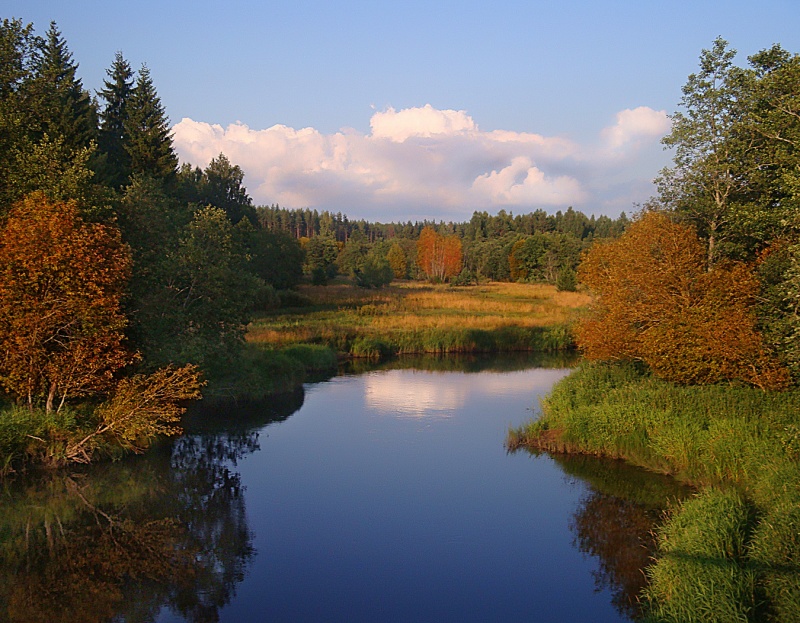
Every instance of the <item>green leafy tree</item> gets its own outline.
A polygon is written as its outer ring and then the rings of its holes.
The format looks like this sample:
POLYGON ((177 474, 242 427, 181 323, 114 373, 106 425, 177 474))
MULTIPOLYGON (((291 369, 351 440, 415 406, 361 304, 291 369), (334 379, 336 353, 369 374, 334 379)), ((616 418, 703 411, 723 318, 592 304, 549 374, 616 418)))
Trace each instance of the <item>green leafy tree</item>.
POLYGON ((252 201, 243 184, 244 173, 240 167, 231 163, 227 157, 222 153, 212 160, 204 171, 200 184, 199 200, 201 204, 214 206, 223 210, 234 225, 244 218, 255 224, 257 220, 252 201))
POLYGON ((741 135, 750 147, 745 153, 745 166, 749 174, 747 181, 748 190, 747 199, 737 213, 737 230, 740 236, 750 241, 750 246, 759 249, 767 240, 797 236, 800 231, 800 148, 800 57, 789 54, 778 45, 750 57, 751 70, 747 74, 747 114, 742 122, 741 135))
POLYGON ((362 271, 367 260, 367 257, 370 251, 370 246, 362 232, 355 231, 344 246, 338 256, 337 260, 338 272, 353 277, 358 273, 362 271))
POLYGON ((325 285, 336 273, 336 262, 339 252, 338 245, 333 237, 320 235, 312 238, 305 244, 305 270, 312 276, 312 282, 318 285, 325 285))
POLYGON ((252 303, 259 286, 258 281, 247 269, 247 258, 224 211, 214 207, 207 207, 197 212, 183 234, 176 250, 169 257, 170 273, 167 277, 163 311, 160 320, 159 343, 152 345, 160 350, 156 361, 161 365, 168 363, 194 363, 212 375, 226 370, 239 356, 252 303))
POLYGON ((248 266, 251 272, 270 286, 279 290, 292 288, 300 282, 303 272, 304 252, 299 242, 289 235, 281 231, 271 231, 253 227, 247 219, 243 219, 236 227, 237 234, 241 237, 249 259, 248 266))
POLYGON ((28 85, 31 80, 41 42, 34 34, 32 24, 25 25, 19 20, 3 19, 0 26, 0 215, 4 214, 20 196, 10 177, 21 174, 17 165, 18 156, 30 142, 29 127, 28 85))
POLYGON ((702 50, 699 71, 690 75, 684 88, 681 103, 684 112, 677 112, 672 115, 672 131, 662 140, 665 145, 674 149, 674 167, 663 171, 657 181, 662 202, 697 228, 698 233, 707 240, 707 261, 710 268, 720 255, 719 245, 729 239, 734 204, 746 178, 742 171, 742 152, 744 147, 738 139, 738 124, 742 117, 743 107, 739 97, 743 89, 744 73, 733 65, 735 53, 722 38, 717 38, 711 50, 702 50))
POLYGON ((136 82, 127 105, 127 117, 124 123, 124 129, 130 139, 125 147, 128 154, 132 173, 148 175, 162 182, 173 182, 177 172, 178 160, 173 148, 172 136, 165 111, 158 96, 147 66, 143 65, 138 73, 136 82))

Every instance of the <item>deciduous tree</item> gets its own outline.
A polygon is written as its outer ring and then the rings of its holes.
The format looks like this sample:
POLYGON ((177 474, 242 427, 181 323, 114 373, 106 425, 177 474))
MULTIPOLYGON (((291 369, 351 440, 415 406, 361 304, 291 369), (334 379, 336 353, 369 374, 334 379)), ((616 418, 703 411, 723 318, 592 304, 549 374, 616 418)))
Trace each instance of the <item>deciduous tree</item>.
POLYGON ((5 222, 0 237, 0 383, 4 389, 32 406, 43 401, 48 411, 62 407, 68 398, 85 396, 106 390, 112 385, 114 373, 134 358, 125 346, 123 330, 127 322, 120 309, 120 302, 131 268, 130 254, 116 227, 83 222, 74 203, 52 201, 40 193, 34 193, 14 207, 5 222))
POLYGON ((677 383, 699 384, 738 380, 764 388, 781 389, 789 382, 788 372, 766 348, 756 325, 755 305, 759 284, 751 268, 743 264, 718 265, 706 271, 706 250, 691 226, 673 223, 665 214, 651 212, 643 215, 618 240, 594 244, 580 267, 580 278, 597 295, 590 312, 577 327, 578 342, 588 359, 642 361, 661 377, 677 383))
POLYGON ((463 258, 461 239, 455 236, 443 236, 430 227, 426 227, 421 231, 417 246, 417 260, 418 264, 427 277, 432 280, 445 281, 459 274, 461 270, 463 258))
POLYGON ((732 218, 732 204, 747 178, 741 172, 743 145, 737 139, 737 125, 742 118, 743 106, 739 99, 742 89, 743 73, 732 64, 735 53, 722 38, 717 38, 711 50, 702 50, 699 71, 690 75, 684 88, 681 103, 683 110, 672 114, 672 132, 663 139, 664 144, 675 149, 674 167, 663 171, 658 181, 661 198, 665 204, 686 218, 707 241, 707 263, 710 268, 719 256, 718 246, 729 234, 729 228, 732 218))

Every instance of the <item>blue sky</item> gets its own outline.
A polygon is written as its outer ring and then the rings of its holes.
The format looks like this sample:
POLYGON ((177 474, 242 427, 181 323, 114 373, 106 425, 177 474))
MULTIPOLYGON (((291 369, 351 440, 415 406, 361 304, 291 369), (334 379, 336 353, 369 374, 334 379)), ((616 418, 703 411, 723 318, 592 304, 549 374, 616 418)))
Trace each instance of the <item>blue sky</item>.
POLYGON ((245 170, 247 186, 256 203, 327 209, 376 220, 467 219, 473 210, 526 212, 541 207, 551 212, 571 205, 588 213, 617 215, 653 194, 652 179, 670 160, 658 141, 669 128, 667 116, 676 110, 687 75, 695 70, 700 52, 720 34, 740 53, 740 59, 774 43, 800 53, 800 4, 794 0, 729 1, 439 2, 151 2, 4 0, 3 16, 34 23, 41 34, 54 19, 70 46, 86 88, 98 90, 117 49, 137 68, 146 61, 175 130, 176 149, 183 160, 202 166, 222 150, 245 170))

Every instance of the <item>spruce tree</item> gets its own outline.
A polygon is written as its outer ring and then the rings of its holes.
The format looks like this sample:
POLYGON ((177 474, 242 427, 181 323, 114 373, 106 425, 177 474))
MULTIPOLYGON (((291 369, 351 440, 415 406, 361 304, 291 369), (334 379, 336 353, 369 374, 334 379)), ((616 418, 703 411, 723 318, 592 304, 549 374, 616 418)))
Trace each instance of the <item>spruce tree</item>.
POLYGON ((97 113, 89 94, 83 87, 81 80, 77 76, 78 64, 72 61, 72 55, 55 23, 51 22, 50 27, 43 41, 31 87, 30 114, 34 124, 32 128, 33 138, 38 141, 46 134, 51 139, 62 138, 66 147, 71 150, 76 151, 90 146, 91 142, 96 139, 97 127, 97 113))
POLYGON ((128 142, 125 147, 129 156, 132 174, 146 175, 162 182, 172 182, 176 175, 178 160, 173 148, 173 143, 168 120, 151 78, 148 67, 144 64, 138 74, 136 83, 127 105, 127 116, 124 126, 128 136, 128 142))
POLYGON ((134 86, 133 71, 121 52, 117 52, 113 64, 106 71, 108 79, 104 81, 104 88, 98 93, 105 102, 105 106, 100 115, 101 121, 99 139, 100 150, 106 157, 104 176, 111 186, 117 188, 127 184, 131 173, 131 158, 126 148, 129 142, 129 136, 126 126, 128 103, 132 95, 134 86))
POLYGON ((19 19, 3 19, 0 23, 0 218, 17 197, 11 178, 17 171, 17 154, 25 149, 28 142, 28 124, 30 120, 30 108, 26 100, 33 69, 41 47, 41 40, 34 35, 32 23, 26 25, 19 19))

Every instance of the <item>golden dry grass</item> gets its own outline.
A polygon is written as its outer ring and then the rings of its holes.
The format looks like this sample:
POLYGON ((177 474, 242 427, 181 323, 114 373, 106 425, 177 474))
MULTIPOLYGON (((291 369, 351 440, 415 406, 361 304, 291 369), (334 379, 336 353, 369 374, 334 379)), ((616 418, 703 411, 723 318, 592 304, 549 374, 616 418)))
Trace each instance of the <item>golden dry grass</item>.
POLYGON ((577 310, 587 305, 590 299, 586 294, 574 292, 558 292, 554 286, 541 284, 491 283, 479 286, 458 288, 409 282, 378 290, 364 290, 349 285, 303 286, 300 292, 312 301, 313 306, 288 313, 282 311, 257 318, 249 328, 248 341, 276 346, 312 342, 336 345, 358 336, 377 337, 429 330, 453 330, 476 329, 490 331, 507 327, 545 327, 569 323, 577 310))

